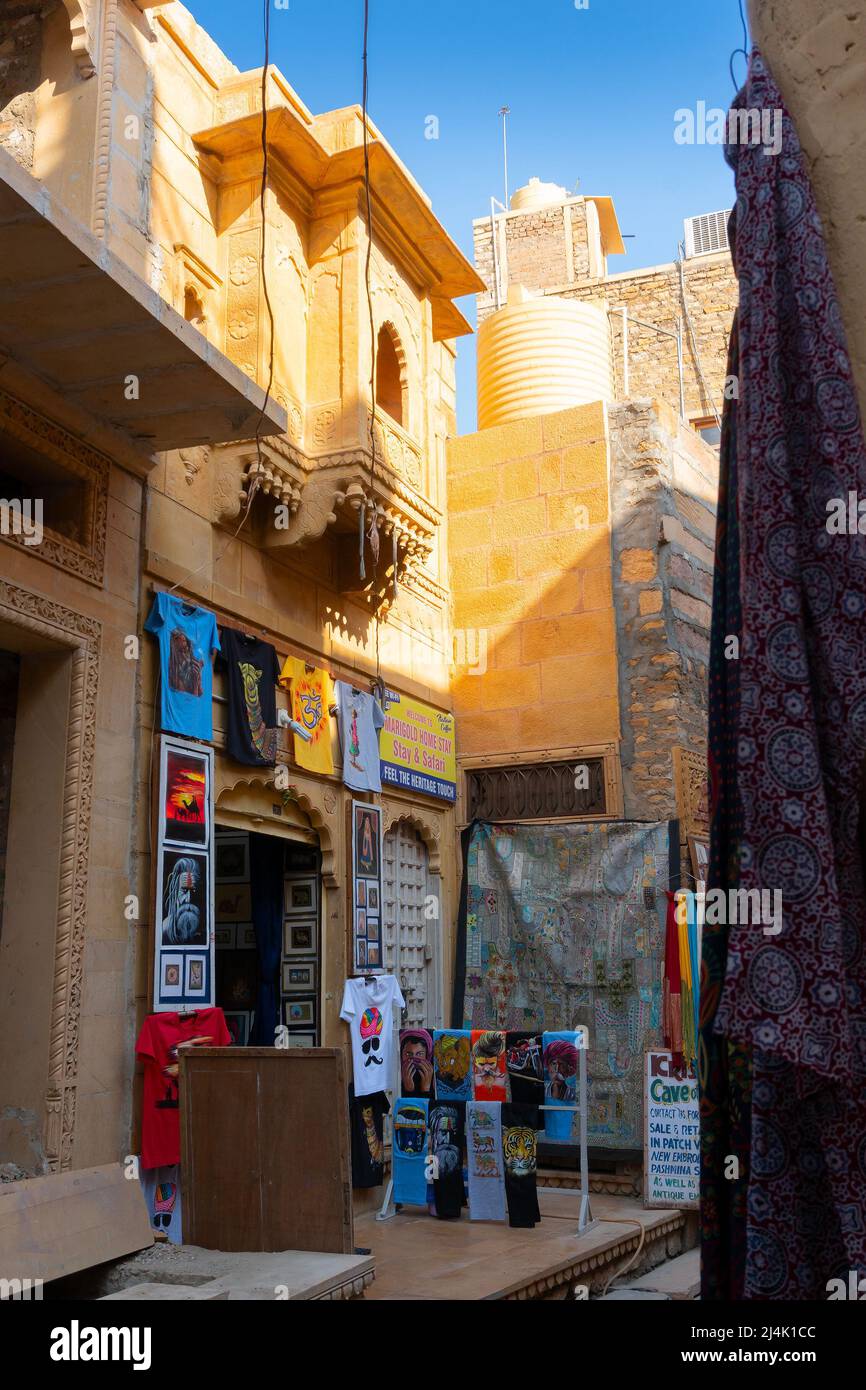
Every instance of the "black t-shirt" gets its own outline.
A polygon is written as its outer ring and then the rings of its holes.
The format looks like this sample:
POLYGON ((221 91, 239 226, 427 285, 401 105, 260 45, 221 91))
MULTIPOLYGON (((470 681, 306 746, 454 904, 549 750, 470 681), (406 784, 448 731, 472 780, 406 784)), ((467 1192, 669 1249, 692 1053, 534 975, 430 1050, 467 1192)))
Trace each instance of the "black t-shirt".
POLYGON ((544 1104, 544 1085, 542 1065, 542 1034, 525 1031, 507 1031, 506 1036, 506 1059, 511 1101, 515 1103, 540 1105, 544 1104))
POLYGON ((436 1214, 441 1219, 459 1219, 464 1201, 463 1157, 465 1126, 465 1102, 453 1101, 434 1101, 429 1104, 428 1117, 429 1155, 437 1160, 439 1176, 432 1181, 436 1214))
POLYGON ((390 1111, 390 1105, 384 1091, 355 1098, 354 1087, 350 1084, 349 1091, 352 1168, 352 1183, 354 1188, 370 1188, 382 1185, 384 1173, 383 1117, 390 1111))
POLYGON ((531 1228, 541 1220, 537 1196, 537 1144, 536 1131, 543 1123, 537 1106, 511 1103, 502 1105, 501 1117, 506 1196, 510 1227, 531 1228))
POLYGON ((231 628, 222 628, 220 665, 225 667, 227 675, 228 711, 226 746, 230 757, 240 763, 257 766, 273 766, 276 760, 277 736, 276 686, 278 682, 280 670, 275 648, 270 644, 231 628))

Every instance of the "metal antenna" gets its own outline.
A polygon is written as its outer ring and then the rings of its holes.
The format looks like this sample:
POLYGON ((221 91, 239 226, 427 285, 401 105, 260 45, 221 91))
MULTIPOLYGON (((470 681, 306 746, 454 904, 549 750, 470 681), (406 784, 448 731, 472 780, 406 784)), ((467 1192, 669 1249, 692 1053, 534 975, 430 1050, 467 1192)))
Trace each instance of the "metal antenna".
POLYGON ((509 106, 506 105, 500 108, 498 115, 502 118, 503 126, 503 145, 504 167, 504 205, 507 211, 509 204, 508 181, 507 129, 507 117, 511 114, 509 106))

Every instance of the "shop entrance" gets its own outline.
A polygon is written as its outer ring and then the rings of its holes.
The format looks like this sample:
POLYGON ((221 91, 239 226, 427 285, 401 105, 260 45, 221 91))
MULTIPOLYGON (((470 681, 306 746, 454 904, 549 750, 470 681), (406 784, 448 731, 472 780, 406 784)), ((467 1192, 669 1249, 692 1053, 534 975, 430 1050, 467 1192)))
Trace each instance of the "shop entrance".
POLYGON ((428 851, 419 833, 407 822, 398 822, 383 836, 383 888, 385 964, 389 972, 397 975, 406 1003, 405 1026, 437 1027, 442 1025, 441 1009, 440 952, 441 936, 439 878, 430 872, 428 851))
POLYGON ((217 826, 215 842, 215 896, 216 1004, 222 1008, 235 1045, 274 1046, 276 1028, 286 1027, 289 1047, 318 1046, 320 1039, 321 883, 320 853, 318 847, 271 835, 217 826))

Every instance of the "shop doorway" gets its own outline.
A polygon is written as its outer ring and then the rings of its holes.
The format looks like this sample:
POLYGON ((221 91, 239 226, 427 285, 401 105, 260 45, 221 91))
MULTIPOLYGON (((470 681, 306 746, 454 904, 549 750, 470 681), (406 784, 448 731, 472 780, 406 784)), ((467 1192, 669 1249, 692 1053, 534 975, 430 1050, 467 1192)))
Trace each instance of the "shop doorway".
POLYGON ((215 891, 216 1005, 222 1008, 235 1045, 274 1046, 277 1028, 285 1028, 289 1047, 320 1045, 321 911, 322 895, 320 853, 317 847, 265 834, 217 826, 215 844, 215 891))
POLYGON ((439 877, 430 872, 428 851, 419 833, 408 822, 398 822, 383 836, 383 893, 385 966, 398 978, 406 1003, 404 1026, 441 1027, 441 934, 439 877))

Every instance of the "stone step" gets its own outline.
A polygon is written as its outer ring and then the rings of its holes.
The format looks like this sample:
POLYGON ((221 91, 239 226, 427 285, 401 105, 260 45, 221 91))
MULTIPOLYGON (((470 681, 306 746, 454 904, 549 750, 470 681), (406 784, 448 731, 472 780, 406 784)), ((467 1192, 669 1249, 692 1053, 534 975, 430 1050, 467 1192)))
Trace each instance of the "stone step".
POLYGON ((696 1247, 676 1257, 659 1265, 623 1287, 619 1292, 652 1293, 676 1300, 697 1300, 700 1296, 700 1249, 696 1247))

